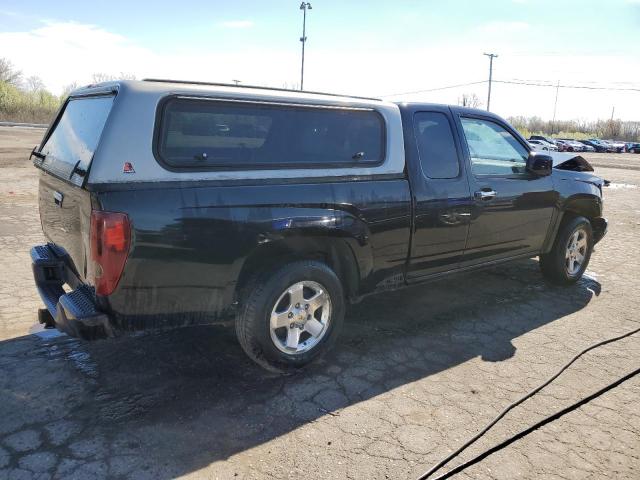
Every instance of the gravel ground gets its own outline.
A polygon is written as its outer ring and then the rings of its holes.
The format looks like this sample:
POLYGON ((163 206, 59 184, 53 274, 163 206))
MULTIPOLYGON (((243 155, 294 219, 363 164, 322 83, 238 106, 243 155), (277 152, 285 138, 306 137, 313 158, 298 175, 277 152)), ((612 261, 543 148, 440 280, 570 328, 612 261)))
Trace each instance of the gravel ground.
MULTIPOLYGON (((413 478, 461 444, 513 400, 540 383, 577 352, 594 342, 629 330, 639 324, 640 210, 640 155, 590 155, 598 173, 612 182, 604 197, 611 230, 593 255, 587 277, 571 288, 553 288, 543 282, 535 259, 371 298, 349 309, 342 339, 326 360, 297 375, 284 378, 267 374, 244 357, 230 327, 194 328, 88 343, 40 329, 35 323, 40 303, 31 276, 28 247, 42 241, 37 209, 37 175, 25 158, 43 131, 0 127, 0 270, 3 280, 0 290, 0 478, 253 478, 358 479, 413 478)), ((465 479, 640 479, 640 377, 636 377, 582 407, 531 434, 455 477, 465 479)), ((464 458, 597 390, 640 365, 640 335, 591 352, 544 391, 515 410, 464 458)))

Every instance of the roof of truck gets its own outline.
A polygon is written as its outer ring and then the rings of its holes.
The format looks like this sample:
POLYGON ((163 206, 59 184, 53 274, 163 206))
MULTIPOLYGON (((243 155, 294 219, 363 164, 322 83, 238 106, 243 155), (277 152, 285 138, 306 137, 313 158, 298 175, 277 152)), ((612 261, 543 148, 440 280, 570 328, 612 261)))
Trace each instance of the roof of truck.
POLYGON ((220 84, 209 84, 173 81, 144 81, 122 80, 91 85, 72 91, 71 98, 78 98, 117 93, 92 163, 89 180, 90 184, 109 183, 153 182, 169 180, 208 180, 223 181, 234 180, 262 180, 272 178, 351 178, 355 176, 388 176, 393 178, 402 177, 405 165, 404 147, 400 109, 397 104, 380 100, 327 94, 220 84), (158 120, 163 114, 165 101, 175 97, 191 99, 237 102, 248 102, 359 110, 373 110, 383 118, 391 135, 383 135, 385 158, 381 163, 354 166, 350 165, 328 168, 299 166, 295 168, 270 169, 221 169, 182 171, 164 168, 155 158, 154 147, 158 120), (135 161, 135 176, 124 172, 120 161, 135 161))
POLYGON ((166 79, 157 79, 149 78, 141 80, 147 82, 152 82, 172 84, 199 85, 219 87, 233 87, 239 89, 266 90, 270 91, 289 92, 299 94, 310 94, 337 97, 343 97, 367 100, 382 100, 379 98, 339 94, 324 92, 302 90, 264 86, 231 84, 228 83, 193 81, 166 79))
POLYGON ((363 107, 374 108, 380 106, 393 106, 416 111, 424 109, 450 109, 459 114, 481 114, 485 116, 498 117, 494 114, 483 110, 453 105, 423 102, 409 102, 384 100, 379 98, 341 94, 250 85, 240 85, 224 83, 178 80, 169 79, 145 79, 141 80, 120 80, 87 85, 71 92, 71 96, 80 96, 99 92, 125 90, 158 94, 205 95, 209 96, 218 94, 223 97, 231 98, 244 96, 257 100, 298 102, 303 101, 316 104, 324 104, 328 103, 354 107, 363 107))
POLYGON ((80 96, 109 90, 116 91, 123 90, 162 94, 167 93, 174 93, 203 95, 222 94, 226 97, 235 96, 246 96, 252 98, 263 98, 272 100, 299 101, 303 100, 312 103, 334 103, 358 106, 393 105, 393 103, 376 98, 321 92, 307 91, 261 86, 206 82, 163 79, 145 79, 143 80, 119 80, 87 85, 71 92, 71 96, 80 96))

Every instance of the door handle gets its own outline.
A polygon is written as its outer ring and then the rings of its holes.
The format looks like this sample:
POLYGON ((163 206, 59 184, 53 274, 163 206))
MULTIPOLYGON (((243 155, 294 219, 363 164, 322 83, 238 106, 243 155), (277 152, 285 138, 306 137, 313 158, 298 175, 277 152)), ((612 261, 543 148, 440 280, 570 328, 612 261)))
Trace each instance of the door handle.
POLYGON ((494 199, 497 194, 497 192, 493 190, 487 189, 488 190, 484 190, 476 191, 474 194, 475 198, 479 200, 483 200, 484 201, 494 199))

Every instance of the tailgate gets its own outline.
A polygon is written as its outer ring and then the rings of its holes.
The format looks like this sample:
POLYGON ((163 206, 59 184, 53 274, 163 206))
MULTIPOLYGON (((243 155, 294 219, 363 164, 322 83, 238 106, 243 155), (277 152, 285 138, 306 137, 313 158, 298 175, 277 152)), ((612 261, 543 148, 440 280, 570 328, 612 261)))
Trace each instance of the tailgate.
POLYGON ((39 207, 41 223, 44 234, 49 241, 64 249, 69 254, 78 273, 83 280, 85 279, 89 252, 89 240, 91 205, 90 193, 84 189, 73 185, 51 175, 41 173, 39 184, 39 207))
POLYGON ((40 176, 39 189, 39 202, 41 223, 43 231, 48 240, 67 251, 81 277, 85 279, 89 249, 89 240, 91 205, 91 194, 83 187, 114 99, 113 93, 72 98, 67 101, 47 134, 39 151, 35 154, 36 158, 34 164, 43 171, 40 176))

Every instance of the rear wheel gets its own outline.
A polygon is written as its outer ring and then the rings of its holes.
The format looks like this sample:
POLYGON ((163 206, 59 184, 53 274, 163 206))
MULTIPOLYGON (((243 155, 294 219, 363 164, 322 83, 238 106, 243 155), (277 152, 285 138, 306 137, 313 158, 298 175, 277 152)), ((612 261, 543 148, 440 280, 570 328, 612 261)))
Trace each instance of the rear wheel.
POLYGON ((564 222, 557 234, 554 244, 550 252, 540 256, 540 266, 544 277, 555 284, 564 285, 573 284, 581 278, 588 265, 593 247, 593 234, 590 222, 585 217, 575 217, 564 222))
POLYGON ((284 372, 302 367, 327 351, 335 342, 343 322, 345 305, 342 285, 335 273, 328 266, 316 261, 298 261, 257 276, 250 281, 242 296, 239 314, 236 320, 236 332, 243 350, 258 364, 271 371, 284 372))

